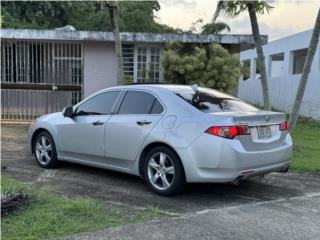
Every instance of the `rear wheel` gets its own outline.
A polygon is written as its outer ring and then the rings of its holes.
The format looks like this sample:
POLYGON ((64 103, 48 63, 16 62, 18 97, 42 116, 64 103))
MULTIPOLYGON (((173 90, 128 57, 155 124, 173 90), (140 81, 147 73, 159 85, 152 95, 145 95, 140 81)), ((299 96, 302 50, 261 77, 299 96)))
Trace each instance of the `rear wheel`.
POLYGON ((149 187, 155 192, 161 195, 168 196, 173 195, 179 193, 183 191, 186 185, 185 174, 180 160, 176 153, 169 148, 163 146, 159 146, 151 150, 147 155, 145 160, 144 171, 144 177, 149 187))
POLYGON ((38 134, 34 142, 33 151, 35 155, 35 157, 39 165, 44 168, 53 168, 57 167, 58 163, 57 155, 56 150, 55 144, 53 139, 49 133, 45 131, 43 131, 38 134))

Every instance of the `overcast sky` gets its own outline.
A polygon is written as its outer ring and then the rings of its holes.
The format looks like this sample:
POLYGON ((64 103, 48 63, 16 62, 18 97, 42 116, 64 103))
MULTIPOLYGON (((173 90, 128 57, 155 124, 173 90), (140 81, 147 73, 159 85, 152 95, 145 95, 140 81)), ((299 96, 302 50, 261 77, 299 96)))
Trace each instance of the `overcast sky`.
MULTIPOLYGON (((261 34, 265 34, 269 35, 269 41, 277 39, 309 29, 313 27, 320 4, 320 0, 306 1, 290 0, 292 1, 284 0, 273 2, 274 9, 268 14, 262 16, 258 16, 259 25, 261 34)), ((192 23, 202 18, 204 23, 210 22, 218 1, 215 0, 160 0, 161 9, 157 15, 157 21, 171 26, 187 30, 191 27, 192 23)), ((223 17, 218 18, 218 21, 224 21, 232 28, 230 33, 241 34, 251 34, 251 28, 248 13, 245 13, 234 19, 230 19, 223 17)))

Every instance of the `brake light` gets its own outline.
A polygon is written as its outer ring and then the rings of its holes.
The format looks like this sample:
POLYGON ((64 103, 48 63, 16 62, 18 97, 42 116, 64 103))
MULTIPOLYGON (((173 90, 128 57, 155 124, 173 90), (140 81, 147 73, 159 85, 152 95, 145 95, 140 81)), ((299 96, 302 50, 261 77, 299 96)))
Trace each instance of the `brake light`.
POLYGON ((221 137, 232 139, 237 136, 240 135, 250 135, 250 130, 248 126, 246 125, 239 125, 237 126, 213 126, 207 129, 205 132, 209 134, 221 137))
POLYGON ((283 121, 285 122, 280 123, 279 127, 280 131, 287 131, 289 128, 288 122, 287 121, 283 121))

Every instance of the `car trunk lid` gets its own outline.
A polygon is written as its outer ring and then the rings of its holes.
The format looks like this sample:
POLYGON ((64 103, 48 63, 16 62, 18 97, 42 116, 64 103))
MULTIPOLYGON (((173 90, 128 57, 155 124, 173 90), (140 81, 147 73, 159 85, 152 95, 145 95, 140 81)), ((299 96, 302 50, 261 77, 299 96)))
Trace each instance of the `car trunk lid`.
POLYGON ((249 126, 250 131, 250 135, 241 135, 237 136, 240 141, 245 149, 250 151, 261 150, 266 150, 278 147, 282 145, 285 139, 286 131, 280 131, 280 124, 286 120, 285 114, 276 112, 266 111, 257 111, 253 112, 228 112, 210 113, 216 115, 230 116, 234 121, 236 125, 245 125, 249 126))

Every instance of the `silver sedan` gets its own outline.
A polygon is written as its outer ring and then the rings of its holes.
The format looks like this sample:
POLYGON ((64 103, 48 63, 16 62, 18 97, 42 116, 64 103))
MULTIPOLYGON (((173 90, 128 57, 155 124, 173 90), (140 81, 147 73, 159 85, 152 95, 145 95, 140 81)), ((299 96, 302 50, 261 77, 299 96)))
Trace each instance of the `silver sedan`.
POLYGON ((127 173, 142 176, 150 188, 157 193, 163 195, 170 195, 182 192, 187 182, 232 182, 237 183, 251 176, 263 175, 275 171, 287 171, 290 162, 292 151, 292 142, 284 113, 260 110, 232 96, 210 89, 193 86, 167 85, 128 85, 107 88, 92 95, 72 107, 67 107, 61 112, 44 115, 34 121, 29 129, 30 149, 34 154, 39 166, 46 168, 54 168, 62 161, 73 162, 127 173))

